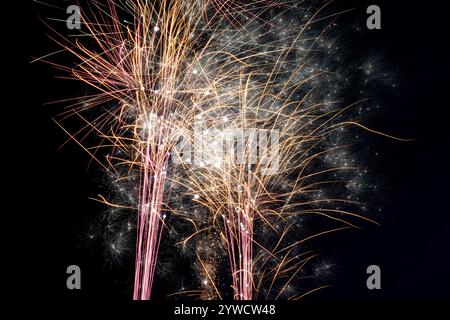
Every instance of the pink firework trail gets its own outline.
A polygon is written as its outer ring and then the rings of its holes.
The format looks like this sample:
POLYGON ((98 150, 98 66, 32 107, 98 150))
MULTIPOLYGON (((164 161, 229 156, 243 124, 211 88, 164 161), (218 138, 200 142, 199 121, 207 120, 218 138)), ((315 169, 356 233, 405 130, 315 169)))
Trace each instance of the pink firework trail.
POLYGON ((134 291, 133 298, 136 300, 146 300, 150 299, 158 252, 159 244, 161 239, 163 222, 165 216, 161 214, 162 210, 164 187, 166 176, 170 147, 162 137, 166 137, 168 129, 163 126, 159 126, 159 140, 157 144, 159 150, 152 152, 152 145, 148 138, 143 150, 142 155, 143 170, 141 181, 140 202, 138 215, 137 232, 136 261, 135 272, 134 291))
MULTIPOLYGON (((234 295, 234 300, 252 300, 253 285, 253 229, 254 213, 251 202, 250 190, 246 190, 247 197, 245 209, 234 208, 233 204, 228 206, 228 218, 224 222, 228 244, 227 248, 231 267, 234 295)), ((252 177, 250 171, 248 174, 249 186, 252 177)))

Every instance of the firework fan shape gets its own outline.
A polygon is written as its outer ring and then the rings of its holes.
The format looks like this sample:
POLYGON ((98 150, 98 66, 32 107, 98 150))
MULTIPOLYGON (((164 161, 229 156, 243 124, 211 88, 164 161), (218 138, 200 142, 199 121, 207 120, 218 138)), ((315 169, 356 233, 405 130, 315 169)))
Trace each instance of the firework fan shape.
MULTIPOLYGON (((111 201, 101 195, 96 199, 114 210, 136 210, 135 228, 125 218, 127 231, 134 230, 136 234, 134 299, 150 299, 157 268, 160 243, 189 253, 202 288, 196 290, 181 290, 175 295, 192 295, 204 299, 231 297, 238 300, 287 298, 298 299, 324 286, 305 291, 292 289, 297 279, 307 278, 306 267, 319 255, 305 246, 308 241, 321 235, 358 227, 362 223, 377 223, 362 213, 364 205, 359 197, 363 187, 364 170, 356 166, 344 134, 350 126, 381 135, 356 121, 362 101, 347 102, 339 96, 354 83, 342 68, 339 47, 331 39, 337 18, 344 12, 329 13, 329 2, 252 1, 182 0, 99 2, 94 0, 82 8, 82 35, 74 41, 58 36, 53 39, 77 60, 74 67, 46 61, 69 74, 67 78, 80 80, 94 91, 76 99, 58 119, 58 124, 75 116, 84 123, 78 132, 66 132, 106 170, 113 186, 123 195, 111 201), (315 228, 305 233, 304 220, 317 217, 315 228), (94 135, 100 141, 92 146, 86 146, 86 137, 94 135), (219 275, 226 268, 228 277, 219 275)), ((114 242, 111 247, 117 254, 122 251, 120 243, 114 242)))

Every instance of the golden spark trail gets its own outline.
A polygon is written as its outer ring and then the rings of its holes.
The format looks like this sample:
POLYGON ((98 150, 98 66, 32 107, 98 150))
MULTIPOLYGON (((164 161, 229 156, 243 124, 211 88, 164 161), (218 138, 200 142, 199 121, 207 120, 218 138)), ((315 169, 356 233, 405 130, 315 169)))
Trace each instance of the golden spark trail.
POLYGON ((196 263, 195 271, 202 279, 203 290, 180 290, 180 294, 209 299, 226 297, 218 272, 224 255, 231 283, 225 286, 236 300, 266 299, 286 297, 296 299, 319 289, 311 289, 303 294, 290 292, 293 282, 318 255, 302 246, 320 236, 358 227, 359 222, 375 222, 359 212, 364 203, 351 191, 362 187, 360 169, 346 152, 351 144, 342 138, 351 128, 392 137, 370 129, 353 116, 354 110, 366 102, 362 97, 348 102, 341 96, 350 77, 342 71, 339 47, 326 36, 336 25, 338 13, 328 13, 328 7, 333 1, 321 2, 319 7, 301 8, 292 1, 262 0, 254 1, 220 0, 101 1, 93 0, 82 12, 82 29, 77 37, 65 38, 57 33, 53 40, 76 60, 74 66, 48 61, 50 54, 40 59, 65 72, 64 78, 79 81, 91 89, 84 97, 59 102, 69 104, 57 123, 75 118, 83 124, 75 133, 63 129, 101 165, 113 179, 113 184, 128 183, 129 188, 123 191, 131 199, 136 196, 135 205, 115 203, 101 195, 95 200, 115 209, 137 209, 134 291, 132 299, 145 300, 151 296, 164 227, 174 231, 179 225, 192 232, 174 242, 187 251, 190 241, 195 243, 192 256, 196 263), (311 216, 326 220, 309 233, 304 232, 303 221, 311 216), (91 136, 96 136, 94 145, 86 146, 91 136))

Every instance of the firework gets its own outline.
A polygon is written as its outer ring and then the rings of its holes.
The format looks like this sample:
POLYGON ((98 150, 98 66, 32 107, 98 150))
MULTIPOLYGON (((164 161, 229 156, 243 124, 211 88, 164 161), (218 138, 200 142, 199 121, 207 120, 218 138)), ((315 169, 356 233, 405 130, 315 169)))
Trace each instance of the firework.
POLYGON ((75 114, 85 121, 86 126, 71 138, 78 141, 80 135, 94 133, 102 139, 102 145, 85 149, 118 180, 136 179, 140 180, 137 227, 136 264, 134 299, 150 299, 155 267, 165 214, 163 207, 167 169, 173 137, 177 127, 186 127, 195 111, 188 103, 192 94, 191 73, 185 73, 189 67, 189 55, 192 51, 194 21, 190 19, 196 6, 188 5, 180 1, 161 1, 157 7, 146 1, 138 1, 121 6, 107 0, 107 7, 94 0, 89 11, 82 12, 83 25, 87 30, 83 35, 90 40, 67 43, 66 39, 55 40, 80 61, 74 68, 52 64, 72 74, 72 78, 80 80, 96 90, 95 94, 85 97, 80 105, 71 105, 68 112, 62 115, 62 119, 75 114), (83 114, 97 107, 104 111, 95 119, 87 119, 83 114), (104 160, 99 158, 96 153, 101 148, 111 148, 104 160), (133 17, 132 23, 120 18, 118 9, 133 17))
MULTIPOLYGON (((223 21, 208 20, 211 24, 218 23, 208 45, 207 55, 199 56, 201 74, 214 86, 205 88, 205 95, 212 97, 197 104, 203 112, 198 116, 187 148, 179 150, 182 155, 191 154, 181 162, 181 168, 173 176, 199 207, 207 210, 198 218, 185 214, 191 219, 197 220, 199 225, 213 226, 221 240, 228 257, 234 299, 247 300, 258 298, 303 297, 305 294, 289 295, 291 282, 301 275, 307 263, 318 256, 315 252, 300 249, 308 241, 325 234, 356 228, 361 221, 377 223, 360 213, 364 205, 350 189, 363 174, 347 150, 349 145, 340 141, 348 127, 353 126, 369 130, 354 119, 353 112, 364 100, 347 104, 338 97, 346 88, 346 75, 336 69, 341 58, 337 53, 337 46, 325 36, 335 25, 336 14, 324 14, 326 6, 304 10, 304 15, 299 19, 297 6, 286 3, 280 10, 268 14, 266 6, 252 6, 253 19, 247 19, 248 12, 240 7, 233 16, 245 17, 231 28, 223 21), (320 223, 323 227, 307 236, 302 229, 302 218, 313 215, 328 220, 320 223)), ((202 263, 204 282, 211 281, 211 268, 202 263)), ((204 229, 197 227, 194 236, 204 229)), ((218 284, 213 282, 210 287, 216 289, 218 284)), ((202 246, 208 246, 208 242, 201 240, 202 246)), ((208 266, 213 262, 207 254, 208 266)), ((216 258, 213 264, 224 263, 216 258)))
MULTIPOLYGON (((233 299, 277 298, 286 296, 294 279, 302 274, 306 264, 317 256, 313 251, 298 249, 306 242, 321 235, 357 227, 357 220, 374 222, 357 211, 363 205, 349 188, 357 189, 362 173, 345 149, 349 146, 340 139, 350 126, 368 129, 353 118, 353 111, 363 100, 348 104, 339 97, 349 81, 349 76, 340 69, 339 47, 326 36, 336 25, 337 13, 326 14, 327 5, 301 8, 293 2, 260 1, 256 2, 164 0, 158 2, 139 0, 120 3, 110 0, 103 4, 94 0, 83 12, 83 33, 73 42, 61 37, 54 40, 79 61, 73 67, 50 63, 70 74, 66 77, 87 83, 93 92, 72 103, 60 118, 60 123, 74 115, 85 123, 78 132, 69 134, 113 177, 113 184, 125 183, 130 204, 112 203, 101 197, 99 201, 116 208, 131 208, 137 209, 134 299, 150 299, 164 227, 177 228, 168 224, 167 217, 174 216, 177 225, 186 220, 195 230, 177 242, 185 248, 189 242, 194 241, 196 268, 203 287, 201 298, 222 298, 218 272, 222 256, 227 256, 233 299), (309 234, 303 232, 302 219, 311 215, 326 218, 327 222, 309 234), (85 147, 84 138, 93 133, 101 141, 92 147, 85 147)), ((298 298, 304 296, 292 294, 287 297, 298 298)))

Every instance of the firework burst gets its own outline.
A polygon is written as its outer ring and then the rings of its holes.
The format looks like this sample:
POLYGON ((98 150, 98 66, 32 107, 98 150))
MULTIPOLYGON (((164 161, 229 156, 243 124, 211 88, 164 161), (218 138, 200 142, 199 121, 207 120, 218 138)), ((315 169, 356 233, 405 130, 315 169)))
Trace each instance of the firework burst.
POLYGON ((370 130, 354 119, 353 111, 363 100, 347 103, 339 96, 351 83, 347 74, 342 71, 338 45, 328 36, 336 26, 337 13, 327 13, 328 3, 318 6, 303 3, 264 1, 162 0, 157 3, 142 0, 119 2, 109 0, 104 3, 92 0, 82 13, 83 33, 73 41, 60 37, 53 39, 79 61, 72 67, 48 62, 68 73, 67 77, 87 84, 95 92, 76 100, 60 115, 59 123, 75 115, 84 122, 79 131, 69 134, 113 177, 113 184, 125 185, 130 203, 113 203, 101 197, 97 200, 115 208, 137 209, 134 299, 150 299, 164 226, 180 236, 178 243, 184 248, 194 242, 196 269, 202 284, 200 298, 222 298, 219 265, 227 257, 233 298, 245 300, 259 298, 302 297, 305 293, 291 294, 291 286, 295 278, 301 277, 306 264, 317 256, 316 252, 301 249, 304 243, 321 235, 357 227, 360 221, 375 222, 358 212, 363 205, 347 187, 350 180, 354 190, 362 173, 346 150, 348 144, 339 139, 350 126, 370 130), (318 216, 328 221, 308 235, 303 230, 303 218, 318 216), (187 236, 174 231, 184 221, 194 228, 187 236), (101 142, 92 147, 85 146, 84 139, 93 133, 101 142))

